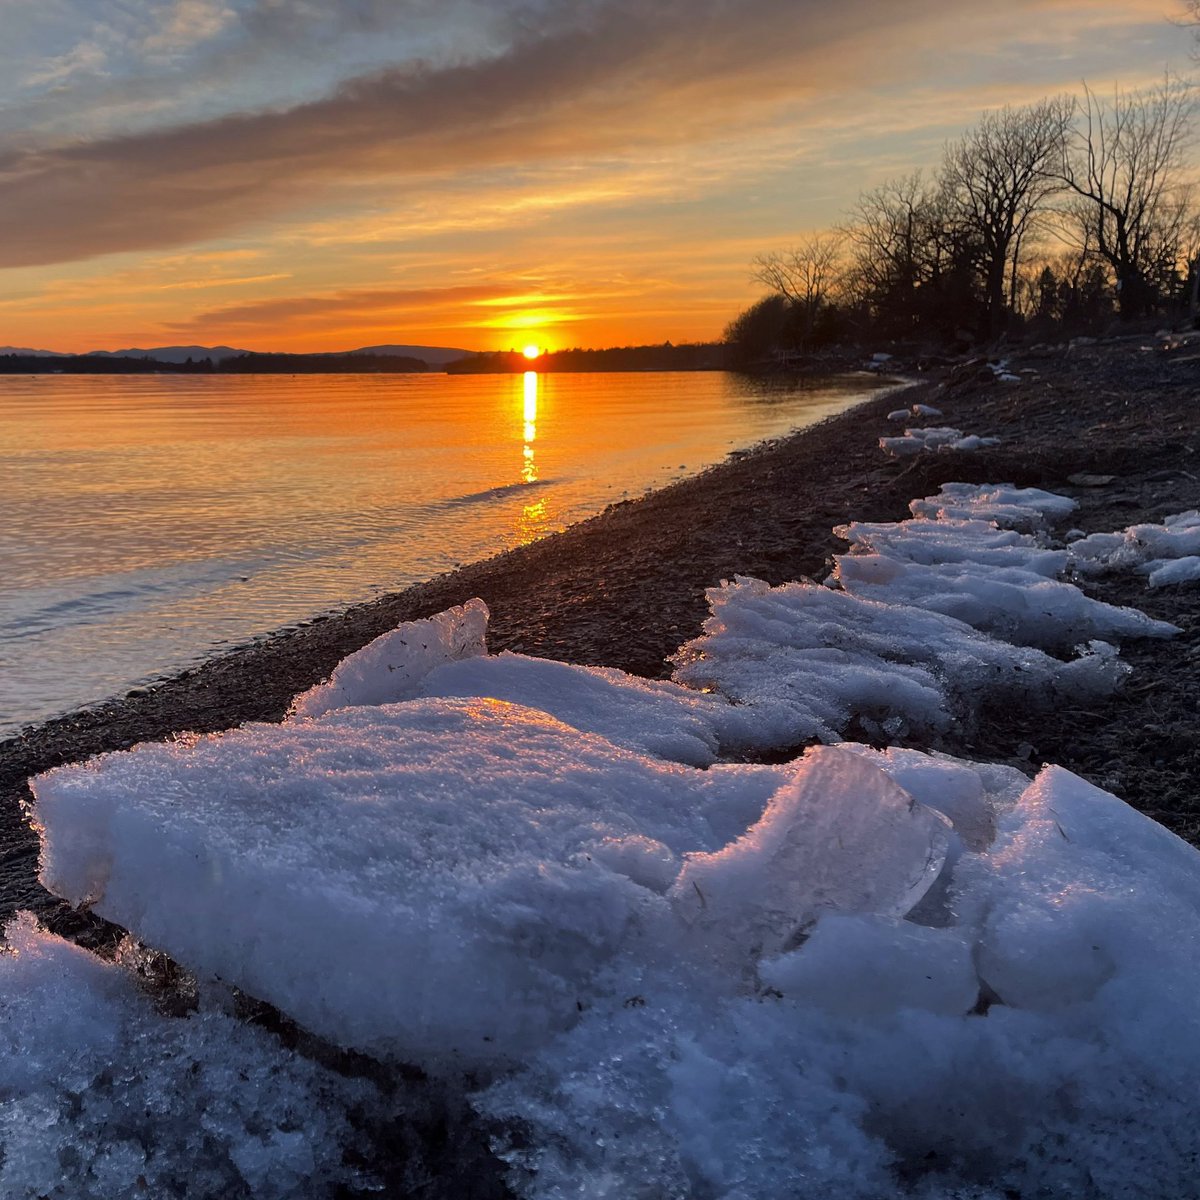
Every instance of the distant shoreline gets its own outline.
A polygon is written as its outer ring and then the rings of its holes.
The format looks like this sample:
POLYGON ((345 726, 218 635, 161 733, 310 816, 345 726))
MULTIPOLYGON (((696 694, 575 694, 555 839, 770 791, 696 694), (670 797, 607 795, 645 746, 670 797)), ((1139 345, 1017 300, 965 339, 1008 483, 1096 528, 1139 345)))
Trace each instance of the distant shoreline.
POLYGON ((260 352, 163 358, 97 353, 78 355, 0 354, 0 375, 134 375, 157 374, 197 376, 255 374, 397 374, 420 373, 473 374, 511 374, 533 369, 543 372, 692 371, 720 371, 732 368, 726 348, 720 343, 640 346, 593 350, 547 351, 530 360, 520 351, 473 353, 454 359, 393 352, 354 351, 345 353, 295 354, 260 352))

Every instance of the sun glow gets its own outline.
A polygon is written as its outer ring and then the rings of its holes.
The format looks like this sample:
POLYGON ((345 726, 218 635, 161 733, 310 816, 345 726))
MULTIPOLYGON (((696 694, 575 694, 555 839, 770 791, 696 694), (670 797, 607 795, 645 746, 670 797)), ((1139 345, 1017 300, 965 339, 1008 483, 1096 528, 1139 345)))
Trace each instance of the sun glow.
POLYGON ((529 360, 534 360, 540 357, 542 352, 540 347, 535 344, 526 344, 522 351, 525 358, 529 360))

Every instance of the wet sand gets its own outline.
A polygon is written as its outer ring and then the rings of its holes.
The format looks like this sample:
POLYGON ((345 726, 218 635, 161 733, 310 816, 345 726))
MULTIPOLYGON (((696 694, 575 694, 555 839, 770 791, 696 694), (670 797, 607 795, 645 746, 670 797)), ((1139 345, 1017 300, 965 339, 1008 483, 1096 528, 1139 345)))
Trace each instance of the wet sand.
MULTIPOLYGON (((186 730, 211 732, 252 720, 279 720, 294 694, 325 677, 339 659, 402 621, 425 616, 480 595, 492 611, 488 646, 658 676, 669 673, 668 655, 698 632, 707 611, 703 590, 739 573, 771 581, 824 577, 829 557, 841 548, 831 526, 850 520, 901 520, 911 498, 933 492, 946 480, 1006 481, 1064 491, 1082 502, 1074 523, 1087 531, 1116 528, 1200 505, 1197 407, 1200 403, 1200 349, 1143 350, 1137 340, 1015 359, 1012 367, 1028 371, 1020 385, 1001 385, 972 365, 883 397, 636 501, 627 502, 553 537, 231 652, 157 685, 41 725, 0 744, 0 920, 19 907, 33 908, 57 931, 78 934, 87 923, 42 891, 36 881, 36 839, 21 810, 26 777, 57 765, 186 730), (935 404, 963 431, 1005 439, 995 450, 890 462, 878 449, 888 410, 916 402, 935 404), (1104 486, 1072 486, 1070 475, 1113 475, 1104 486)), ((1101 598, 1135 605, 1186 628, 1182 637, 1170 643, 1129 644, 1124 652, 1136 672, 1125 691, 1101 711, 1067 709, 1035 721, 1010 712, 987 713, 977 728, 957 731, 941 748, 975 757, 1013 762, 1032 770, 1042 761, 1057 761, 1112 789, 1193 840, 1200 834, 1200 806, 1192 784, 1200 765, 1194 666, 1200 659, 1200 585, 1185 585, 1148 592, 1142 578, 1088 585, 1101 598)))

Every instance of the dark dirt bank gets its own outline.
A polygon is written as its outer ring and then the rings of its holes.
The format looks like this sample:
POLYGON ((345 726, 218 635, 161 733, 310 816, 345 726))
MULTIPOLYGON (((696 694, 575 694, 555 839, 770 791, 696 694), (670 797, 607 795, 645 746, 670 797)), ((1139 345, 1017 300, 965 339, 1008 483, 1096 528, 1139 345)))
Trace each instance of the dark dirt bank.
MULTIPOLYGON (((907 516, 907 502, 953 479, 1037 485, 1076 496, 1082 505, 1072 524, 1089 531, 1115 529, 1200 505, 1197 407, 1200 403, 1200 345, 1162 348, 1147 338, 1014 357, 1010 369, 1025 371, 1021 385, 997 383, 979 364, 966 364, 908 391, 902 402, 925 401, 944 410, 946 424, 1004 439, 1000 448, 969 454, 929 455, 907 465, 887 460, 876 446, 897 396, 876 401, 637 501, 622 504, 562 534, 218 658, 154 687, 59 719, 0 744, 0 920, 17 907, 34 908, 55 930, 87 936, 90 927, 41 890, 36 881, 36 840, 21 814, 26 777, 59 764, 184 730, 206 731, 282 716, 292 695, 327 675, 337 660, 401 621, 428 615, 478 594, 492 609, 489 646, 659 676, 667 673, 666 656, 698 631, 706 610, 703 590, 738 572, 774 581, 823 576, 828 557, 840 548, 830 527, 847 519, 892 520, 907 516), (1103 486, 1073 486, 1071 475, 1114 476, 1103 486)), ((1184 627, 1174 642, 1128 643, 1123 654, 1136 671, 1120 696, 1102 706, 1060 708, 1050 717, 1006 710, 986 713, 974 730, 962 730, 940 747, 975 758, 1013 762, 1032 771, 1042 762, 1057 762, 1114 791, 1184 836, 1200 843, 1200 755, 1195 668, 1200 659, 1200 587, 1194 584, 1149 591, 1140 577, 1124 577, 1087 587, 1101 599, 1132 605, 1184 627)))

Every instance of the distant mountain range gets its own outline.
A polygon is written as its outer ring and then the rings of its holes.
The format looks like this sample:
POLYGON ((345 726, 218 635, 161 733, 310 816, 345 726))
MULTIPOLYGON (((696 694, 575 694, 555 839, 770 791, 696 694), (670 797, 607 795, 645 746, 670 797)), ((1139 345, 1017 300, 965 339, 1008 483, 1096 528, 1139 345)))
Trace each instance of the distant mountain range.
MULTIPOLYGON (((259 352, 225 346, 211 347, 192 345, 145 348, 132 348, 115 351, 98 350, 90 352, 88 356, 114 358, 149 358, 160 362, 183 363, 190 359, 198 362, 210 357, 214 362, 259 352)), ((472 355, 477 352, 456 348, 387 344, 326 353, 330 355, 377 355, 419 358, 432 366, 439 366, 472 355)), ((61 352, 4 346, 0 346, 0 355, 48 357, 75 357, 61 352)))

